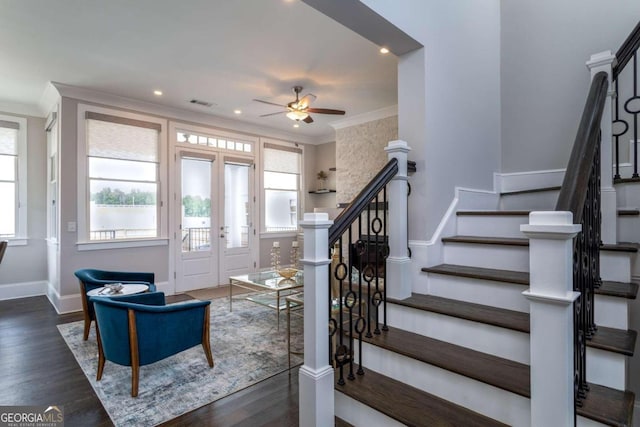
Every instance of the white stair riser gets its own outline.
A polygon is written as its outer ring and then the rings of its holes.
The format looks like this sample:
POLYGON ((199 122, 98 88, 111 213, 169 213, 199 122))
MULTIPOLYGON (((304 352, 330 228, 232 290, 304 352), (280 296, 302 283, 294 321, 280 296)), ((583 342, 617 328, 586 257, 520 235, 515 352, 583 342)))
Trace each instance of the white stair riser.
POLYGON ((601 295, 597 295, 595 300, 594 309, 594 318, 596 325, 625 330, 629 329, 629 307, 626 299, 615 297, 601 295))
POLYGON ((504 390, 440 368, 416 360, 369 344, 363 344, 363 363, 366 369, 370 369, 474 411, 510 425, 526 427, 530 425, 530 404, 529 399, 504 390))
MULTIPOLYGON (((468 278, 432 273, 428 273, 427 280, 422 280, 414 284, 414 292, 485 305, 523 312, 529 312, 529 302, 521 293, 529 288, 523 285, 468 278)), ((627 299, 602 295, 595 295, 595 320, 598 325, 623 329, 628 329, 629 308, 627 299)))
POLYGON ((640 207, 640 186, 634 183, 628 183, 624 184, 617 184, 615 187, 616 191, 617 205, 620 208, 627 208, 640 207))
POLYGON ((524 312, 529 312, 529 302, 522 294, 529 286, 484 280, 445 275, 434 273, 428 273, 427 279, 415 284, 414 288, 414 292, 474 303, 486 305, 524 312))
MULTIPOLYGON (((393 327, 454 344, 492 355, 526 364, 530 364, 530 334, 495 326, 397 305, 388 304, 388 324, 393 327)), ((627 366, 625 357, 619 354, 587 347, 587 380, 594 383, 614 388, 625 389, 620 387, 620 378, 624 378, 627 366)))
POLYGON ((521 194, 505 195, 501 196, 500 201, 500 208, 503 210, 524 210, 547 211, 555 210, 555 206, 557 201, 559 191, 546 191, 542 192, 526 193, 521 194))
POLYGON ((616 224, 617 226, 617 237, 618 241, 635 242, 640 242, 640 218, 636 216, 618 216, 616 224))
POLYGON ((524 238, 525 236, 520 230, 520 225, 528 223, 528 216, 524 215, 520 216, 490 216, 486 215, 476 216, 469 216, 465 215, 457 217, 457 227, 456 234, 470 236, 486 236, 524 238))
POLYGON ((468 243, 446 243, 444 246, 444 262, 450 264, 499 269, 503 269, 519 271, 529 271, 529 247, 501 245, 474 244, 468 243))
POLYGON ((626 282, 631 282, 631 260, 632 254, 624 252, 606 251, 601 251, 600 256, 600 275, 603 280, 626 282))
POLYGON ((529 334, 503 328, 444 315, 392 304, 388 304, 388 324, 393 327, 454 344, 522 363, 529 364, 529 334))
POLYGON ((335 415, 345 421, 355 426, 380 427, 402 427, 404 425, 380 412, 336 390, 334 394, 335 415))
POLYGON ((587 381, 593 383, 607 386, 619 390, 626 390, 627 357, 623 355, 599 349, 591 348, 587 348, 587 381))

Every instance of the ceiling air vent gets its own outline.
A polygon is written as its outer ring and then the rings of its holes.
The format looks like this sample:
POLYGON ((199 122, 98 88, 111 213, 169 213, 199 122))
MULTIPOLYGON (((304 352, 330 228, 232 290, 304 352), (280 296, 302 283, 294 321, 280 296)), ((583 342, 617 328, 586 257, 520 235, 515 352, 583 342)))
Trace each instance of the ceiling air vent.
POLYGON ((213 103, 200 100, 196 99, 192 99, 191 101, 190 99, 190 103, 198 105, 207 107, 211 107, 214 105, 213 103))

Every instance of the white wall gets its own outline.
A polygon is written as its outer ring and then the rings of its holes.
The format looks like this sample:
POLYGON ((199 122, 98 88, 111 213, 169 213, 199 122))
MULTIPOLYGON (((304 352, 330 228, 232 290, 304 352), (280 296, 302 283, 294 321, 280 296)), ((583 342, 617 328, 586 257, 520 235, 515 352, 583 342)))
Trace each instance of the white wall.
POLYGON ((423 45, 423 49, 399 57, 398 94, 399 138, 407 141, 412 148, 408 158, 417 162, 418 171, 410 180, 413 190, 410 200, 410 218, 409 231, 411 239, 424 240, 430 238, 454 196, 454 187, 461 186, 492 190, 492 175, 500 166, 500 0, 487 0, 480 2, 472 0, 445 1, 437 0, 400 0, 392 2, 381 0, 361 0, 367 5, 423 45))
MULTIPOLYGON (((28 190, 27 203, 28 209, 27 216, 28 234, 27 246, 10 246, 6 252, 0 268, 0 298, 4 297, 2 285, 14 285, 19 286, 34 282, 43 282, 47 280, 47 260, 45 239, 46 235, 46 174, 47 170, 46 157, 47 146, 44 118, 8 113, 7 114, 27 118, 27 180, 28 190)), ((33 294, 29 290, 26 294, 33 294)), ((14 291, 20 292, 17 287, 14 291)))
POLYGON ((636 0, 618 0, 614 2, 607 0, 520 0, 501 2, 502 83, 502 172, 513 172, 565 168, 567 163, 586 98, 590 77, 585 65, 591 54, 606 50, 616 51, 640 19, 640 2, 636 0))

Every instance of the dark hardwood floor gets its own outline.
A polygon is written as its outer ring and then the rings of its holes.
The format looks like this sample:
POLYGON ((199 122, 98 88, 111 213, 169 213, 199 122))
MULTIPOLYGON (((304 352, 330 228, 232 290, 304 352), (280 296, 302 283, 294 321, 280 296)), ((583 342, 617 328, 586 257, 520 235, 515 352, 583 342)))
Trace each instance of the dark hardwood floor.
MULTIPOLYGON (((65 425, 88 427, 113 425, 108 415, 57 329, 55 325, 83 319, 81 313, 58 315, 45 296, 0 301, 0 406, 11 405, 64 405, 65 425)), ((165 423, 170 426, 298 426, 298 372, 297 368, 285 372, 165 423)), ((191 298, 182 296, 166 298, 170 303, 191 298)))

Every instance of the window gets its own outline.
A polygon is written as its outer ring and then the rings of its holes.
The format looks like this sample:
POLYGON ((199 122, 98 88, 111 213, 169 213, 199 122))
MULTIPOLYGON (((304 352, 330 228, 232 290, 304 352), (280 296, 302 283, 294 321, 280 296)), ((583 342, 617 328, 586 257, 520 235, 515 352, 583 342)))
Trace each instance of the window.
POLYGON ((265 143, 263 153, 264 218, 265 232, 284 232, 297 230, 300 181, 302 157, 302 152, 301 148, 265 143))
POLYGON ((84 123, 86 146, 84 167, 87 172, 84 191, 85 197, 85 225, 81 228, 86 240, 93 242, 132 239, 157 238, 161 236, 159 216, 160 184, 160 144, 161 124, 156 122, 135 119, 92 111, 86 111, 84 123))
POLYGON ((0 115, 0 206, 3 206, 0 218, 0 238, 11 239, 15 245, 17 239, 26 238, 26 199, 27 195, 26 182, 27 165, 26 146, 26 119, 0 115))

